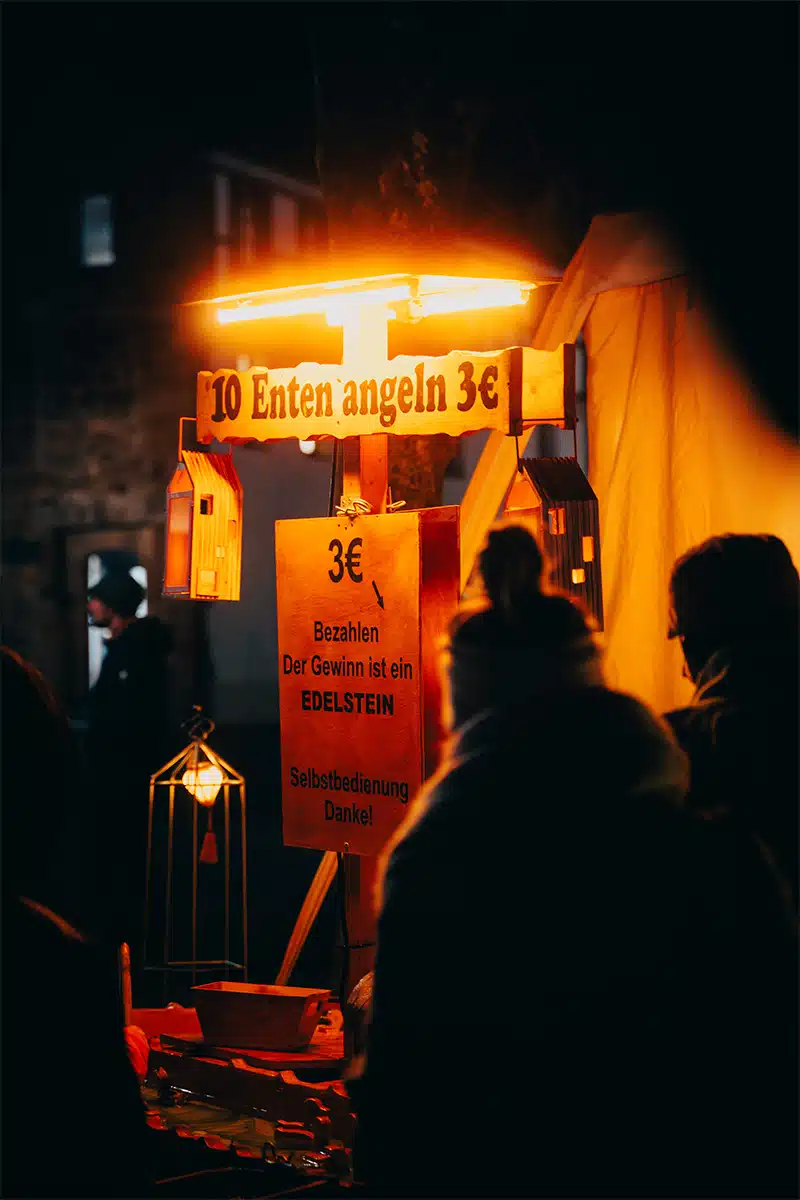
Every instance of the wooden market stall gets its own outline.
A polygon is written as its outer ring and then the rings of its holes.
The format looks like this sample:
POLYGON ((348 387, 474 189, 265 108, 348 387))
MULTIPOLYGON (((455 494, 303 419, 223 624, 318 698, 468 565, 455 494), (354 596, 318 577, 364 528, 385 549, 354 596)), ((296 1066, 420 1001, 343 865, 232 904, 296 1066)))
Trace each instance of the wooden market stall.
MULTIPOLYGON (((568 590, 583 596, 603 626, 609 681, 663 711, 685 699, 676 644, 667 640, 667 583, 674 558, 713 533, 774 532, 800 557, 800 451, 769 425, 696 301, 687 271, 643 215, 597 217, 560 283, 518 263, 416 264, 331 264, 217 298, 204 309, 224 332, 232 361, 238 322, 258 322, 299 346, 341 328, 341 361, 222 368, 199 373, 197 384, 197 433, 201 443, 334 438, 340 447, 340 483, 327 516, 279 522, 276 529, 284 842, 322 851, 320 865, 298 918, 276 984, 287 986, 304 941, 337 872, 345 879, 349 952, 348 988, 370 968, 375 945, 370 866, 436 761, 440 736, 435 643, 468 584, 485 533, 504 508, 540 523, 568 590), (388 439, 397 434, 465 433, 488 430, 487 443, 459 506, 413 512, 398 508, 388 488, 388 439), (587 360, 588 481, 573 459, 554 467, 525 457, 532 432, 539 423, 574 428, 574 344, 582 333, 587 360)), ((259 1101, 274 1117, 271 1146, 314 1150, 318 1169, 346 1175, 352 1125, 341 1077, 344 1055, 340 1015, 315 1033, 316 1044, 288 1070, 270 1051, 188 1056, 164 1035, 151 1056, 165 1088, 207 1089, 245 1107, 259 1101), (312 1072, 298 1077, 298 1061, 312 1072)))

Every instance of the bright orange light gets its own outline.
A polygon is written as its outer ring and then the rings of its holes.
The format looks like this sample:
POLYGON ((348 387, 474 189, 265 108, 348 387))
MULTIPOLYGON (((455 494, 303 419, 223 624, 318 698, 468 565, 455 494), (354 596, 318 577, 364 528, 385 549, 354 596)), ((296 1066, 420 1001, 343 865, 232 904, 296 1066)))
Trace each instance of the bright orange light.
POLYGON ((191 795, 201 804, 210 807, 214 802, 224 781, 223 774, 218 766, 208 762, 187 769, 182 776, 182 784, 191 795))
POLYGON ((481 286, 437 293, 428 295, 422 294, 410 306, 411 315, 419 317, 485 309, 510 307, 524 304, 527 300, 527 293, 520 284, 510 283, 490 283, 481 286))
POLYGON ((352 294, 347 294, 333 298, 324 295, 308 296, 256 305, 242 304, 232 309, 218 309, 217 316, 219 323, 224 324, 241 321, 315 314, 326 316, 329 325, 341 325, 362 306, 374 306, 407 300, 412 296, 410 286, 406 284, 388 288, 367 290, 352 294))
POLYGON ((537 286, 532 282, 516 279, 499 278, 480 276, 476 277, 456 276, 422 275, 418 277, 418 288, 420 296, 436 293, 447 292, 455 292, 485 287, 495 287, 504 286, 520 288, 528 290, 537 286))
POLYGON ((341 295, 350 294, 358 296, 377 290, 379 285, 385 287, 401 284, 409 284, 410 277, 406 275, 383 275, 334 281, 320 282, 315 284, 276 288, 230 294, 225 296, 219 296, 200 303, 207 304, 229 304, 235 301, 249 302, 256 298, 270 298, 270 302, 277 302, 279 298, 284 300, 299 299, 318 299, 321 295, 332 293, 341 295))
MULTIPOLYGON (((409 302, 409 316, 417 319, 424 316, 523 305, 535 283, 502 279, 432 275, 414 276, 394 275, 323 283, 296 288, 283 288, 217 298, 213 303, 226 306, 217 308, 217 320, 222 325, 236 322, 308 315, 324 315, 329 325, 344 325, 362 308, 387 306, 409 302)), ((406 315, 386 307, 386 319, 406 315)))
MULTIPOLYGON (((345 324, 356 316, 361 308, 384 305, 394 302, 408 301, 410 297, 410 288, 404 286, 386 290, 382 293, 369 293, 353 298, 344 298, 340 300, 328 301, 325 308, 326 321, 329 326, 340 326, 345 324), (380 299, 375 299, 375 295, 380 295, 380 299)), ((390 308, 386 308, 384 315, 387 319, 395 319, 396 313, 390 308)))

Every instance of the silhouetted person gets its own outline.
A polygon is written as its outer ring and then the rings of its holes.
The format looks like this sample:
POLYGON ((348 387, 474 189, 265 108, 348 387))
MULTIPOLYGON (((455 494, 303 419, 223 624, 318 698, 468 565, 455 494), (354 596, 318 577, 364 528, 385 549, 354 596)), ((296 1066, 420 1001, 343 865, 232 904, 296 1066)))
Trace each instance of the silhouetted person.
POLYGON ((127 572, 108 573, 89 593, 88 610, 93 625, 110 630, 100 674, 88 697, 85 713, 88 727, 85 741, 93 809, 98 836, 98 854, 103 870, 101 884, 108 898, 109 933, 117 942, 126 941, 130 944, 135 1003, 142 1003, 142 956, 149 779, 176 749, 171 710, 168 658, 172 647, 172 632, 168 625, 154 617, 135 617, 145 591, 127 572))
POLYGON ((73 926, 53 905, 60 889, 53 879, 63 847, 62 831, 76 818, 73 803, 80 787, 79 770, 67 724, 40 673, 9 650, 2 647, 2 831, 3 835, 2 1150, 2 1196, 7 1197, 140 1197, 150 1194, 145 1162, 146 1125, 137 1083, 125 1047, 115 948, 105 949, 73 926))
POLYGON ((568 598, 547 593, 538 546, 521 527, 492 532, 480 563, 487 594, 485 609, 458 615, 450 629, 449 680, 454 735, 447 756, 385 851, 372 1010, 366 1055, 349 1084, 358 1110, 358 1166, 371 1196, 794 1196, 796 1185, 793 931, 772 876, 748 840, 741 847, 730 830, 702 822, 681 807, 688 781, 687 762, 663 723, 632 697, 607 689, 589 622, 568 598))
POLYGON ((92 625, 110 630, 101 671, 89 694, 86 714, 89 727, 89 742, 93 752, 129 760, 136 770, 149 774, 158 769, 169 746, 170 694, 168 661, 173 642, 171 628, 156 617, 137 618, 135 614, 145 595, 144 588, 127 572, 109 572, 89 591, 88 610, 92 625))
POLYGON ((728 534, 707 540, 679 559, 673 570, 670 587, 672 609, 670 635, 681 640, 688 675, 697 687, 691 705, 666 716, 691 763, 690 804, 707 815, 726 813, 762 843, 793 890, 796 904, 798 879, 798 674, 800 667, 798 652, 798 574, 786 546, 777 537, 728 534))

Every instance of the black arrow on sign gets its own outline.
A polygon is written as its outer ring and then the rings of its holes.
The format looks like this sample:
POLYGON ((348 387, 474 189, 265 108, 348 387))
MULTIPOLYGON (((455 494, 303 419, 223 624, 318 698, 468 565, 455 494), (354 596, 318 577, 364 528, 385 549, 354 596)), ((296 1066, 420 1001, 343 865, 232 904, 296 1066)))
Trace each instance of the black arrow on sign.
POLYGON ((380 609, 385 609, 384 600, 374 580, 372 582, 372 586, 375 592, 378 604, 382 608, 380 609))

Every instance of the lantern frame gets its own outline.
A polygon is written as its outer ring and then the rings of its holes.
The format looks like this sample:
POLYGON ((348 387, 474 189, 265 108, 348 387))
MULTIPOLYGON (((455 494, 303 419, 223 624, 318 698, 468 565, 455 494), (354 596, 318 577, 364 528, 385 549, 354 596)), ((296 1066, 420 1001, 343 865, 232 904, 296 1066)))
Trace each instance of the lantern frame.
POLYGON ((245 982, 248 977, 247 849, 246 828, 246 790, 244 777, 207 745, 207 739, 215 724, 198 709, 186 725, 190 738, 189 744, 150 777, 148 814, 143 956, 145 971, 190 970, 195 984, 198 970, 223 969, 227 979, 231 970, 240 971, 245 982), (224 822, 224 915, 223 956, 216 959, 197 959, 198 838, 198 809, 211 815, 221 792, 224 822), (184 792, 192 803, 192 914, 191 959, 177 961, 171 957, 173 950, 172 928, 176 792, 184 792), (163 939, 163 963, 150 963, 148 957, 153 889, 153 832, 156 789, 168 789, 167 861, 163 939), (231 958, 231 894, 230 881, 231 847, 230 825, 232 788, 238 792, 241 833, 241 873, 242 889, 241 962, 231 958), (217 767, 223 777, 219 791, 211 806, 198 800, 182 782, 186 770, 197 765, 203 759, 217 767))

